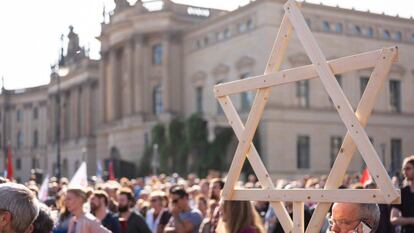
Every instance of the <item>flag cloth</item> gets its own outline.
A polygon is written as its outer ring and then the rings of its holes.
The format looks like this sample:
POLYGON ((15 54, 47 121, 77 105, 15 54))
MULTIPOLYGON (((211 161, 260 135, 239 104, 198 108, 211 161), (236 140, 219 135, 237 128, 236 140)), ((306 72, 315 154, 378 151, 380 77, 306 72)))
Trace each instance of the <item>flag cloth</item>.
POLYGON ((113 169, 113 163, 111 160, 109 163, 109 175, 108 180, 115 180, 115 177, 113 169))
POLYGON ((69 187, 77 187, 81 186, 82 187, 86 187, 88 186, 87 175, 87 169, 86 162, 82 162, 78 169, 72 178, 68 186, 69 187))
POLYGON ((97 160, 97 168, 96 177, 101 180, 102 180, 103 169, 102 168, 101 160, 97 160))
POLYGON ((363 170, 362 175, 360 179, 360 183, 363 185, 364 185, 368 182, 372 180, 371 176, 367 167, 363 170))
POLYGON ((47 174, 44 180, 45 181, 43 181, 38 194, 38 199, 43 202, 47 200, 48 196, 48 190, 49 178, 49 174, 47 174))
POLYGON ((8 144, 7 160, 7 178, 10 180, 14 179, 13 178, 13 170, 12 155, 11 146, 9 145, 8 144))

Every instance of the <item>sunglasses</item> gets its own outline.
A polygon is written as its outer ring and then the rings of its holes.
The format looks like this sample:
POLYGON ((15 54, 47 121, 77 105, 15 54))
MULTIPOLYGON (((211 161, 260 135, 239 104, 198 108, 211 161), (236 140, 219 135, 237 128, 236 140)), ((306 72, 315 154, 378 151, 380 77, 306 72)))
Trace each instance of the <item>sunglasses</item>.
POLYGON ((172 203, 175 204, 179 201, 180 198, 176 198, 178 199, 172 199, 172 203))

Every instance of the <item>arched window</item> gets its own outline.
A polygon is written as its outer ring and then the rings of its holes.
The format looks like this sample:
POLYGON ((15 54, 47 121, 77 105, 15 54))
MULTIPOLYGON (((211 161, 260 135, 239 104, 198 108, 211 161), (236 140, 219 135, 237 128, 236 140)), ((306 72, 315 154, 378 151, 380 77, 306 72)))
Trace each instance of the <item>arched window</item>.
POLYGON ((383 39, 387 40, 391 39, 391 35, 389 31, 388 30, 384 30, 383 33, 383 39))
POLYGON ((156 115, 158 115, 163 112, 163 108, 162 93, 161 85, 156 85, 153 90, 153 113, 156 115))
POLYGON ((323 21, 323 31, 325 32, 329 32, 330 30, 330 25, 328 21, 323 21))

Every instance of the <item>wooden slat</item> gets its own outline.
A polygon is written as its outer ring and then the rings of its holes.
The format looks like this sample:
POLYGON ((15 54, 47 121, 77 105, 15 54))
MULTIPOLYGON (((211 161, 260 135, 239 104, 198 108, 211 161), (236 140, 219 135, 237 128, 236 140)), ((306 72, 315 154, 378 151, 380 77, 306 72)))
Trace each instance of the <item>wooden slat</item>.
MULTIPOLYGON (((246 128, 244 128, 238 115, 228 96, 218 98, 219 101, 224 110, 224 111, 230 122, 234 122, 233 128, 238 136, 240 142, 245 142, 241 147, 240 143, 237 150, 232 162, 222 195, 223 199, 231 197, 235 183, 239 177, 244 160, 246 155, 250 155, 249 160, 254 170, 259 172, 260 182, 262 182, 270 188, 272 188, 273 184, 267 172, 260 172, 260 170, 266 170, 255 148, 254 147, 250 147, 252 138, 255 134, 249 131, 255 131, 257 127, 258 121, 260 118, 264 108, 265 103, 271 91, 267 89, 260 89, 258 91, 246 124, 246 128)), ((287 16, 284 16, 278 34, 274 43, 266 69, 264 73, 274 72, 279 69, 285 53, 292 29, 287 16)), ((293 228, 293 224, 282 202, 272 202, 271 204, 275 211, 282 226, 286 232, 291 232, 293 228)))
POLYGON ((304 223, 304 202, 300 201, 297 201, 293 202, 293 222, 294 226, 293 229, 293 233, 303 233, 304 231, 305 226, 304 223))
MULTIPOLYGON (((387 78, 387 75, 391 69, 392 61, 397 60, 398 54, 397 48, 387 48, 382 51, 380 57, 375 61, 377 64, 374 69, 356 110, 356 115, 362 126, 366 125, 374 107, 379 94, 381 92, 383 84, 387 78), (386 59, 382 59, 382 57, 386 57, 386 59)), ((348 132, 345 137, 342 145, 325 184, 325 188, 328 189, 338 188, 341 183, 353 156, 356 150, 356 146, 348 132)), ((315 209, 314 213, 308 226, 308 230, 316 231, 322 226, 324 217, 330 208, 331 203, 319 203, 315 209)))
MULTIPOLYGON (((214 92, 216 97, 227 95, 235 94, 247 91, 256 90, 260 88, 270 87, 289 83, 299 81, 317 78, 318 75, 313 65, 302 66, 277 72, 273 72, 268 74, 256 76, 240 80, 237 80, 225 83, 217 84, 214 88, 214 92)), ((381 56, 381 49, 336 59, 327 62, 335 75, 351 71, 374 67, 380 56, 381 56)), ((393 63, 397 61, 397 59, 393 59, 393 63)), ((395 47, 390 47, 388 49, 392 49, 395 47)))
POLYGON ((391 182, 388 182, 389 178, 387 173, 380 160, 364 129, 356 117, 351 105, 347 99, 340 86, 336 80, 332 71, 328 65, 326 60, 310 30, 307 26, 304 18, 293 0, 289 0, 287 4, 285 4, 285 9, 293 26, 297 32, 298 37, 319 75, 325 89, 328 93, 336 107, 340 117, 344 123, 347 129, 362 155, 369 168, 376 173, 376 180, 379 187, 385 194, 387 201, 390 202, 398 198, 398 194, 395 190, 391 182))
MULTIPOLYGON (((287 190, 283 189, 235 189, 232 200, 241 200, 264 201, 286 201, 295 202, 300 201, 325 202, 329 203, 334 202, 363 203, 388 203, 384 194, 380 189, 309 189, 291 189, 287 190)), ((400 202, 399 198, 394 200, 393 204, 396 204, 400 202)), ((395 189, 395 192, 399 194, 399 189, 395 189)))

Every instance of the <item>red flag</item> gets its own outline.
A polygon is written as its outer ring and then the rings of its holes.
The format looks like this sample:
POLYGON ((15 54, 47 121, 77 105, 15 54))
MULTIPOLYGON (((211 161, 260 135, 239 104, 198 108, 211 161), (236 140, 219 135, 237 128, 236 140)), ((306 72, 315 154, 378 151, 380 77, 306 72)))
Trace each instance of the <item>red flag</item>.
POLYGON ((109 163, 109 178, 107 179, 111 180, 115 180, 115 178, 113 168, 113 163, 111 160, 109 163))
POLYGON ((362 175, 360 179, 360 183, 363 185, 365 185, 365 183, 372 180, 371 176, 367 167, 363 170, 362 175))
POLYGON ((12 153, 10 145, 8 145, 8 149, 7 166, 7 178, 10 180, 14 179, 13 178, 13 170, 12 157, 12 153))

